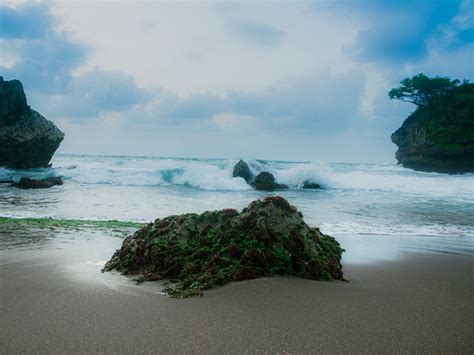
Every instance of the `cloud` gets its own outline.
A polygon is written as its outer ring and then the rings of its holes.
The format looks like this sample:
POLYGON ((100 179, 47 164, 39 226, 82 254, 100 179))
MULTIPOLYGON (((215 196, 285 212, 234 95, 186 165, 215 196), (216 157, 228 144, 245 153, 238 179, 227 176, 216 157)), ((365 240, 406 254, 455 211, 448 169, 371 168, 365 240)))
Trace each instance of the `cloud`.
POLYGON ((4 5, 0 5, 0 44, 4 52, 9 53, 10 61, 9 65, 5 65, 0 61, 0 67, 5 77, 21 79, 25 88, 51 93, 63 90, 71 81, 71 72, 84 61, 89 49, 84 45, 71 41, 66 32, 60 31, 56 28, 54 18, 49 5, 45 3, 26 3, 14 8, 4 5))
POLYGON ((46 3, 31 3, 27 4, 24 4, 17 7, 11 7, 4 5, 0 7, 0 38, 28 39, 37 38, 44 38, 47 33, 50 29, 52 24, 52 19, 49 7, 46 3))
POLYGON ((54 12, 58 17, 59 25, 74 33, 74 37, 94 48, 88 57, 85 67, 90 68, 95 66, 123 71, 134 76, 140 86, 151 88, 160 87, 182 96, 210 92, 220 95, 228 91, 256 92, 287 78, 304 76, 323 67, 335 67, 346 64, 340 53, 341 46, 350 44, 355 32, 352 24, 341 24, 330 17, 312 12, 309 2, 242 2, 234 3, 208 2, 203 3, 187 2, 138 2, 134 7, 126 2, 110 2, 93 3, 87 2, 59 2, 54 4, 54 12), (276 29, 270 33, 285 33, 280 37, 274 35, 270 41, 276 45, 259 44, 255 41, 267 41, 251 33, 241 33, 238 29, 240 23, 256 24, 276 29), (144 31, 143 24, 151 21, 157 25, 144 31), (102 21, 107 17, 107 27, 102 21))
MULTIPOLYGON (((464 4, 463 0, 441 0, 433 1, 415 0, 393 1, 362 0, 358 1, 321 2, 316 5, 318 9, 328 10, 333 13, 359 19, 362 28, 358 32, 355 43, 346 49, 347 53, 353 56, 358 60, 378 63, 400 65, 422 61, 429 56, 430 46, 435 42, 439 42, 443 35, 443 31, 458 32, 459 29, 452 25, 463 10, 464 4)), ((470 33, 461 32, 453 36, 460 41, 470 33)))
POLYGON ((299 78, 271 86, 259 93, 237 92, 229 92, 223 96, 211 94, 196 94, 185 97, 181 97, 162 91, 157 94, 150 104, 135 108, 123 115, 123 124, 148 127, 188 127, 205 126, 209 129, 215 128, 238 129, 243 126, 257 130, 276 130, 287 129, 326 132, 334 132, 350 124, 355 124, 360 120, 364 118, 360 108, 365 82, 364 72, 354 71, 339 73, 332 73, 328 71, 321 71, 304 78, 299 78))
POLYGON ((51 117, 66 117, 77 121, 94 118, 105 112, 118 112, 129 109, 137 105, 147 102, 151 97, 151 93, 144 89, 137 87, 133 78, 117 71, 105 71, 98 68, 95 68, 72 80, 61 92, 56 95, 45 95, 42 93, 33 93, 31 100, 35 104, 35 108, 51 117))
POLYGON ((279 44, 282 39, 285 35, 285 32, 277 28, 267 25, 246 20, 244 21, 240 21, 233 25, 233 30, 243 38, 258 45, 269 46, 275 46, 279 44))
POLYGON ((26 3, 13 9, 0 4, 0 44, 5 51, 10 54, 11 60, 8 66, 0 64, 0 68, 6 79, 21 79, 31 105, 49 117, 71 117, 75 119, 89 118, 107 111, 119 111, 129 109, 135 105, 145 102, 151 97, 151 93, 137 86, 133 78, 118 71, 107 71, 97 68, 88 71, 78 76, 73 76, 73 72, 84 63, 90 50, 86 45, 71 40, 68 33, 57 29, 52 12, 48 4, 26 3))
POLYGON ((17 78, 21 80, 26 88, 33 90, 38 90, 51 93, 57 92, 62 90, 69 84, 72 79, 71 72, 84 61, 88 49, 84 46, 70 41, 64 33, 52 33, 41 39, 21 40, 0 40, 0 45, 8 52, 12 54, 14 64, 9 67, 0 67, 6 77, 17 78))
POLYGON ((312 130, 316 129, 329 130, 336 130, 355 117, 359 117, 358 108, 365 81, 363 73, 359 72, 347 72, 335 74, 328 71, 321 71, 304 78, 293 79, 278 85, 270 86, 260 94, 238 93, 231 93, 225 99, 222 105, 226 111, 231 111, 238 114, 247 115, 261 118, 266 128, 271 129, 291 128, 312 130))
POLYGON ((240 126, 246 125, 253 120, 253 116, 234 114, 236 113, 220 113, 213 116, 211 120, 219 127, 224 129, 229 128, 234 129, 240 126))
POLYGON ((431 44, 437 51, 453 51, 458 50, 470 45, 474 44, 474 0, 465 0, 460 3, 459 11, 455 17, 453 17, 449 23, 439 26, 438 30, 439 34, 438 36, 432 39, 431 44))

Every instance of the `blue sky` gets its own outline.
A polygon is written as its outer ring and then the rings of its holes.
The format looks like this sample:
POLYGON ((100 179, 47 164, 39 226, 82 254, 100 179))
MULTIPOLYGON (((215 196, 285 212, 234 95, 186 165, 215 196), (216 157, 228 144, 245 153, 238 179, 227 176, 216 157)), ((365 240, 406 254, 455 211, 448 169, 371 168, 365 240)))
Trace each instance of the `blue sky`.
POLYGON ((393 162, 396 148, 390 141, 390 134, 415 107, 389 100, 386 92, 403 78, 420 72, 470 80, 474 78, 474 0, 336 1, 262 2, 258 3, 213 1, 209 2, 1 2, 0 7, 0 74, 7 79, 19 79, 23 82, 30 105, 64 130, 67 136, 59 151, 67 153, 127 154, 143 155, 281 159, 334 161, 393 162))

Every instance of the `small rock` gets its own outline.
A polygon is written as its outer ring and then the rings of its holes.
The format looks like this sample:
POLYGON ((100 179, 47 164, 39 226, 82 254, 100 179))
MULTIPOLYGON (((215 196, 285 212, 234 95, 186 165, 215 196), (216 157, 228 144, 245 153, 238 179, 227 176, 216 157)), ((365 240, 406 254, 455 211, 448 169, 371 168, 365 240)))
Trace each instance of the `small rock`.
POLYGON ((14 183, 12 186, 23 189, 34 189, 49 188, 58 185, 63 185, 63 180, 59 177, 49 177, 51 178, 39 179, 21 178, 19 182, 18 183, 14 183))
POLYGON ((239 160, 239 161, 234 167, 233 173, 232 177, 239 177, 243 178, 249 185, 252 181, 254 176, 253 176, 248 165, 245 161, 241 160, 239 160))
POLYGON ((308 180, 307 180, 303 182, 302 188, 305 189, 320 189, 322 186, 320 184, 312 182, 308 180))
POLYGON ((275 180, 274 176, 271 173, 267 172, 263 172, 259 174, 258 174, 252 182, 252 186, 257 190, 271 191, 281 189, 285 189, 289 188, 286 185, 282 184, 278 184, 275 180))

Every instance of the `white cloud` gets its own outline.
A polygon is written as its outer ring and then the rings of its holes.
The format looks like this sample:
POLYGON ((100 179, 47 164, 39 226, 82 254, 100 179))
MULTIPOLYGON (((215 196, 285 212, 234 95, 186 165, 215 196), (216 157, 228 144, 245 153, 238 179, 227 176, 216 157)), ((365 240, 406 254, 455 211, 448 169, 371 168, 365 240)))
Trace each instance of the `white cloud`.
POLYGON ((55 4, 54 10, 60 21, 60 26, 73 33, 75 39, 86 43, 94 49, 82 70, 95 66, 108 70, 119 70, 134 76, 140 86, 151 88, 160 87, 183 96, 198 92, 220 94, 229 90, 256 92, 279 81, 306 75, 324 67, 329 67, 333 70, 347 70, 350 65, 340 54, 340 49, 356 38, 353 26, 337 22, 313 11, 307 2, 290 3, 254 4, 246 3, 238 4, 177 2, 173 3, 141 2, 132 5, 125 3, 106 3, 76 2, 55 4), (242 39, 241 34, 235 30, 235 24, 245 21, 277 29, 285 34, 275 46, 257 46, 253 43, 242 39))
MULTIPOLYGON (((10 69, 16 64, 17 60, 13 54, 6 52, 1 51, 3 52, 0 52, 0 67, 4 67, 5 68, 10 69)), ((2 41, 0 41, 0 46, 2 45, 2 41)))
POLYGON ((254 118, 249 115, 245 115, 237 114, 230 112, 225 112, 227 113, 222 113, 214 115, 211 120, 216 125, 221 128, 235 128, 242 125, 246 124, 254 118))

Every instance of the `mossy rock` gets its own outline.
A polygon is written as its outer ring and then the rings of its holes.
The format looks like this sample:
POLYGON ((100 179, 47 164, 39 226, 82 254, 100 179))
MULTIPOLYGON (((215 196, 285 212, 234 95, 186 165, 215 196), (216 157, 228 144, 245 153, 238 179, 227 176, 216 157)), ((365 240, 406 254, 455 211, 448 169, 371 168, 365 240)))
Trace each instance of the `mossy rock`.
POLYGON ((125 239, 122 246, 105 265, 103 271, 117 270, 123 274, 140 275, 143 280, 172 279, 177 281, 176 286, 168 291, 171 296, 180 298, 200 294, 205 290, 231 282, 275 275, 288 275, 317 280, 343 279, 341 256, 343 250, 335 239, 306 224, 301 213, 280 196, 271 196, 261 200, 254 201, 240 213, 232 209, 227 209, 199 214, 188 214, 172 216, 150 223, 125 239))

